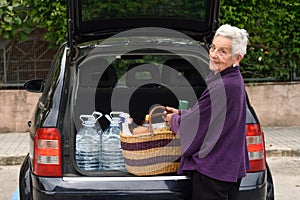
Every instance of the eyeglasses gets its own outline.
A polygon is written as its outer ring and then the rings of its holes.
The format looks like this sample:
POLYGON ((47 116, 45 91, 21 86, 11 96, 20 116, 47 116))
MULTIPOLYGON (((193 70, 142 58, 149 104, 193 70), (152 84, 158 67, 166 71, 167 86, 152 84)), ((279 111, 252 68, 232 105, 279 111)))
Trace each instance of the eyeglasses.
POLYGON ((213 43, 211 46, 210 44, 210 48, 209 50, 210 54, 213 53, 217 54, 219 56, 224 57, 231 54, 231 53, 230 49, 226 48, 216 48, 216 47, 213 43))

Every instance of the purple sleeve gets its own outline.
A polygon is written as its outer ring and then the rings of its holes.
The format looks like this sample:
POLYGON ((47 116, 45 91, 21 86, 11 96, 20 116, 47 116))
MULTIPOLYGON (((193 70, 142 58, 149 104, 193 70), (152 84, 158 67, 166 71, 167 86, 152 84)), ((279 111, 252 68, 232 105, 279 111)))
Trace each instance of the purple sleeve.
POLYGON ((171 131, 175 133, 180 135, 183 155, 190 155, 194 152, 198 150, 202 142, 207 130, 210 123, 211 115, 210 99, 208 91, 204 91, 201 98, 197 101, 193 107, 187 110, 180 110, 179 114, 173 114, 171 121, 171 131), (200 114, 200 109, 201 111, 201 117, 200 114))
POLYGON ((174 114, 173 116, 172 114, 171 123, 171 130, 172 132, 177 134, 179 129, 181 119, 180 115, 176 114, 174 114))
POLYGON ((174 114, 172 117, 171 122, 171 130, 172 132, 177 134, 178 132, 181 120, 181 115, 184 115, 189 113, 191 109, 187 109, 185 110, 178 110, 178 114, 174 114))
POLYGON ((186 110, 179 110, 179 114, 175 114, 172 116, 171 123, 171 130, 172 132, 177 134, 178 132, 181 120, 181 115, 185 115, 185 114, 189 113, 189 111, 190 109, 186 110))

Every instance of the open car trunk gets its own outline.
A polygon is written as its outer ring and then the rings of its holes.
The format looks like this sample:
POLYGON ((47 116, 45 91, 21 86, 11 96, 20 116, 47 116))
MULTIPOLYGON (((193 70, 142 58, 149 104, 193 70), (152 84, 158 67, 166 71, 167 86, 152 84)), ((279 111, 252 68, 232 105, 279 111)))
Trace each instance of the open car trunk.
MULTIPOLYGON (((145 117, 153 107, 158 105, 167 106, 178 108, 180 99, 188 101, 190 108, 196 102, 206 87, 205 76, 208 71, 208 62, 206 52, 201 46, 203 54, 194 55, 187 51, 176 55, 174 52, 158 49, 152 49, 148 48, 131 51, 121 55, 115 52, 103 52, 99 53, 99 48, 95 47, 92 51, 82 53, 84 60, 77 64, 77 78, 73 98, 73 116, 75 127, 75 135, 82 127, 82 123, 80 119, 80 115, 86 114, 91 114, 95 111, 100 112, 104 115, 114 111, 128 113, 133 120, 132 127, 141 125, 145 117)), ((98 170, 97 176, 126 176, 131 174, 121 171, 98 170)), ((101 117, 97 123, 103 131, 108 127, 109 123, 107 118, 101 117)), ((90 173, 77 167, 78 171, 84 174, 90 173)))

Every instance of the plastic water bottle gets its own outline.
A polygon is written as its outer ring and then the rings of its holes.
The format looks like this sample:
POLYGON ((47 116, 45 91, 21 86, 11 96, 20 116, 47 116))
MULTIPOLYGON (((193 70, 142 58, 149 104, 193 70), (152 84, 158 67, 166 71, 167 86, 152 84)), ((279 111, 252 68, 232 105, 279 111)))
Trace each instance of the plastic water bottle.
POLYGON ((121 118, 122 125, 121 130, 122 128, 122 133, 125 135, 132 135, 132 134, 129 128, 129 124, 131 124, 131 122, 132 122, 129 114, 127 113, 122 113, 118 116, 121 118))
MULTIPOLYGON (((121 129, 119 124, 121 123, 121 119, 118 117, 112 117, 110 120, 110 126, 103 132, 102 141, 102 153, 101 157, 102 169, 105 170, 115 170, 126 171, 124 159, 122 152, 120 141, 120 131, 121 129)), ((106 116, 108 119, 107 115, 106 116)))
POLYGON ((83 126, 79 131, 76 136, 76 162, 79 167, 85 170, 97 170, 101 169, 100 161, 101 151, 101 130, 99 126, 96 126, 96 124, 97 120, 103 115, 99 112, 93 112, 93 114, 91 115, 81 115, 80 118, 82 120, 82 124, 83 126))

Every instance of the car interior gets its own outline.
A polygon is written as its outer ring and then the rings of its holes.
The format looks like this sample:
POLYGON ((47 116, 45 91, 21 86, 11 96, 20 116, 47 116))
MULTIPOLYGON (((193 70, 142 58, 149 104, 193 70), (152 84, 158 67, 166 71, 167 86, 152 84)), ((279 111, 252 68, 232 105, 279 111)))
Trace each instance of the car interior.
MULTIPOLYGON (((76 129, 79 130, 81 126, 81 122, 79 118, 80 114, 90 114, 95 111, 101 112, 103 114, 108 114, 112 111, 122 111, 130 114, 136 125, 141 125, 145 117, 153 107, 157 105, 168 106, 178 108, 179 100, 184 100, 188 101, 190 106, 194 104, 206 87, 204 79, 199 71, 188 61, 180 57, 168 54, 170 55, 159 55, 145 56, 142 60, 140 55, 136 57, 131 56, 130 59, 122 60, 117 59, 112 62, 107 58, 99 56, 94 56, 87 59, 78 65, 78 85, 74 97, 73 110, 76 129), (118 74, 118 70, 125 67, 125 73, 118 74)), ((109 125, 109 121, 104 117, 99 119, 100 126, 103 131, 109 125)))

